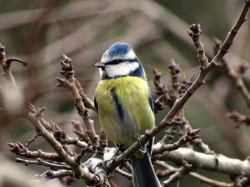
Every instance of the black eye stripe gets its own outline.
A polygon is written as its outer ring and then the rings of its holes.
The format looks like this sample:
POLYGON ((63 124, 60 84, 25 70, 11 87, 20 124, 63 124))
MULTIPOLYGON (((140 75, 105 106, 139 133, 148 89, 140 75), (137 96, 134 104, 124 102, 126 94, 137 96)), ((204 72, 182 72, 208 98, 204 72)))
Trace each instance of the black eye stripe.
POLYGON ((108 65, 113 65, 118 64, 124 62, 139 62, 138 58, 133 58, 135 59, 115 59, 111 61, 106 62, 103 64, 108 65))

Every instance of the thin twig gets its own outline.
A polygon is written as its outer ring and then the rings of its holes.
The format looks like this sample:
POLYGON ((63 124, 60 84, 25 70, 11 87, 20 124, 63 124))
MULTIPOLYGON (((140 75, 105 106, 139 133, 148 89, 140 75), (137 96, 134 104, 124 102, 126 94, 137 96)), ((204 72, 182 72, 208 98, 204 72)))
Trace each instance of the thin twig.
POLYGON ((22 143, 18 142, 16 143, 9 143, 10 151, 16 154, 17 155, 22 156, 26 158, 31 158, 35 159, 38 158, 42 158, 46 160, 56 161, 60 161, 61 160, 59 156, 55 153, 50 153, 44 152, 40 150, 36 151, 31 151, 25 146, 22 143))
POLYGON ((56 164, 44 161, 40 159, 34 160, 25 160, 20 158, 16 158, 15 161, 19 163, 24 163, 26 166, 31 165, 40 165, 52 168, 53 169, 64 169, 71 170, 71 169, 68 165, 64 165, 56 164))
POLYGON ((84 106, 81 95, 80 94, 78 88, 79 90, 79 84, 77 88, 77 81, 74 75, 72 60, 65 55, 63 55, 62 58, 61 62, 62 68, 61 74, 65 77, 65 79, 61 78, 56 78, 59 83, 57 86, 58 87, 64 87, 68 89, 71 93, 74 99, 76 108, 77 108, 78 113, 83 120, 84 123, 86 127, 86 132, 89 136, 91 140, 92 144, 92 147, 95 149, 98 145, 98 137, 96 133, 94 128, 94 124, 93 120, 90 119, 90 117, 88 109, 84 106))
MULTIPOLYGON (((233 68, 228 61, 224 58, 221 61, 222 66, 226 71, 226 73, 236 85, 238 90, 239 90, 241 94, 245 100, 247 104, 247 105, 250 109, 250 93, 242 78, 240 73, 245 72, 244 66, 241 66, 242 68, 243 69, 238 72, 235 70, 233 68)), ((214 48, 214 52, 217 53, 220 48, 222 42, 219 39, 215 38, 214 37, 214 41, 215 45, 214 48)))
POLYGON ((177 181, 177 182, 190 172, 191 172, 192 166, 188 165, 190 164, 185 163, 184 165, 173 174, 167 179, 168 180, 163 181, 163 183, 162 187, 166 187, 173 183, 173 182, 177 181))
POLYGON ((197 138, 199 138, 198 131, 199 133, 200 129, 194 129, 196 130, 191 130, 187 132, 188 133, 179 139, 179 140, 172 144, 167 144, 160 142, 154 145, 153 154, 153 155, 156 154, 162 153, 166 151, 170 151, 175 150, 182 146, 188 142, 190 142, 196 139, 197 138))
POLYGON ((117 167, 114 171, 122 176, 126 177, 128 180, 132 180, 132 174, 129 173, 122 170, 118 168, 117 167))
POLYGON ((61 170, 55 171, 50 170, 46 171, 42 174, 39 176, 37 177, 43 178, 47 178, 51 179, 55 178, 59 178, 67 176, 74 176, 74 172, 69 170, 61 170))
POLYGON ((25 145, 25 147, 29 148, 27 147, 29 147, 31 143, 35 142, 36 140, 40 135, 41 134, 37 133, 30 139, 29 139, 25 145))
POLYGON ((208 64, 209 63, 205 53, 204 44, 201 42, 200 37, 202 30, 201 32, 200 24, 193 24, 190 26, 190 30, 192 31, 188 31, 188 33, 192 39, 194 44, 194 45, 197 49, 198 56, 197 56, 200 63, 200 68, 206 68, 206 67, 208 64))

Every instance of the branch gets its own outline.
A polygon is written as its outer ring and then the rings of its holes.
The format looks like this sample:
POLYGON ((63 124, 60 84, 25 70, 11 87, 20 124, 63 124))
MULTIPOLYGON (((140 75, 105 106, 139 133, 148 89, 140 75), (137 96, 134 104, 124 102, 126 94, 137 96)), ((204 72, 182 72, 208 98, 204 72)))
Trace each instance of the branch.
POLYGON ((29 147, 31 143, 35 142, 36 140, 40 135, 41 134, 37 133, 30 139, 29 139, 25 145, 25 147, 29 148, 27 147, 29 147))
POLYGON ((183 159, 193 166, 195 168, 205 169, 207 170, 214 171, 226 174, 238 176, 243 174, 244 176, 249 178, 250 176, 250 163, 248 159, 244 161, 243 161, 236 159, 229 158, 225 156, 221 155, 210 155, 202 153, 197 152, 191 149, 185 148, 179 148, 179 149, 169 152, 165 152, 162 154, 157 154, 153 156, 154 161, 156 159, 165 161, 166 160, 174 162, 179 165, 183 159))
POLYGON ((189 175, 190 176, 195 179, 201 182, 202 183, 208 184, 214 187, 234 187, 234 184, 230 183, 227 183, 219 181, 214 180, 203 176, 199 174, 194 172, 190 172, 189 175))
MULTIPOLYGON (((42 118, 45 108, 39 109, 30 103, 27 103, 26 111, 22 111, 21 117, 26 118, 34 127, 37 133, 41 135, 50 145, 54 149, 56 153, 56 157, 67 164, 73 171, 66 171, 62 170, 58 171, 48 171, 43 174, 42 177, 55 177, 70 176, 74 175, 76 177, 84 179, 87 183, 96 185, 100 185, 105 184, 104 186, 109 186, 107 183, 107 176, 102 167, 97 167, 99 163, 101 163, 103 159, 93 157, 89 159, 86 163, 80 164, 71 152, 64 144, 66 144, 68 139, 66 135, 63 130, 59 128, 56 124, 52 123, 48 123, 45 119, 42 118)), ((93 121, 89 119, 88 112, 84 111, 83 105, 77 89, 74 83, 72 93, 77 100, 76 105, 80 114, 83 114, 84 119, 88 124, 85 123, 88 130, 94 130, 93 121)), ((13 144, 9 144, 11 151, 15 152, 18 154, 30 155, 34 156, 34 152, 29 152, 27 147, 18 142, 19 143, 13 144)), ((72 77, 71 65, 62 62, 64 72, 62 72, 67 78, 74 81, 75 79, 71 79, 72 77)), ((5 61, 5 57, 5 51, 0 49, 0 64, 4 72, 3 68, 5 61)), ((14 77, 13 77, 9 67, 9 74, 13 81, 7 81, 7 85, 11 84, 15 87, 17 95, 19 94, 16 88, 14 77)), ((38 150, 36 157, 40 156, 41 152, 38 150)), ((51 159, 51 155, 47 155, 43 154, 44 157, 49 156, 51 159)), ((65 82, 68 81, 66 78, 65 82)), ((94 131, 91 132, 94 133, 94 131)))
POLYGON ((180 77, 180 73, 181 71, 178 64, 176 64, 174 59, 172 59, 169 65, 169 68, 171 76, 172 85, 174 92, 174 96, 175 94, 176 98, 179 98, 180 81, 179 79, 180 77))
MULTIPOLYGON (((214 151, 211 150, 209 146, 205 143, 203 141, 201 137, 199 137, 195 139, 190 142, 191 144, 196 146, 198 148, 203 152, 207 154, 214 154, 214 151)), ((190 130, 188 131, 192 130, 192 127, 188 120, 186 119, 184 115, 184 110, 181 117, 181 121, 183 121, 184 125, 182 126, 186 126, 186 129, 190 130)))
MULTIPOLYGON (((202 183, 208 184, 215 187, 234 187, 234 184, 232 183, 227 183, 219 181, 214 180, 203 176, 197 173, 193 172, 189 172, 188 175, 193 178, 200 181, 202 183)), ((162 161, 155 161, 154 164, 155 164, 166 169, 167 170, 158 170, 157 173, 159 177, 165 177, 170 174, 173 173, 177 172, 179 169, 176 168, 167 164, 166 162, 162 161)))
POLYGON ((194 129, 196 130, 191 130, 187 132, 187 134, 183 136, 176 142, 172 144, 166 144, 162 142, 160 142, 154 145, 153 148, 153 155, 155 154, 159 154, 164 152, 167 151, 172 151, 177 149, 184 145, 188 142, 190 142, 196 139, 197 138, 199 138, 199 136, 197 135, 200 130, 201 129, 194 129))
POLYGON ((83 126, 79 123, 81 122, 72 120, 71 122, 72 126, 73 124, 74 130, 73 132, 79 136, 82 140, 86 142, 90 142, 90 139, 86 132, 86 126, 84 129, 83 126))
POLYGON ((79 94, 80 94, 82 98, 82 102, 83 102, 85 107, 89 109, 91 109, 96 112, 96 110, 94 104, 87 96, 84 92, 84 91, 79 81, 76 81, 76 87, 78 88, 79 94))
POLYGON ((126 177, 128 180, 132 180, 133 177, 132 174, 126 172, 118 168, 117 167, 114 171, 122 176, 126 177))
POLYGON ((31 165, 40 165, 52 168, 53 169, 64 169, 71 170, 71 169, 68 165, 64 165, 56 164, 44 161, 40 159, 34 160, 36 161, 32 160, 26 160, 18 158, 14 159, 16 160, 16 162, 20 163, 24 163, 26 166, 31 165))
MULTIPOLYGON (((236 85, 238 90, 239 90, 246 102, 248 107, 250 108, 250 93, 243 81, 241 75, 241 74, 245 73, 247 67, 243 65, 240 66, 238 72, 234 70, 228 61, 224 58, 222 60, 222 67, 225 68, 227 74, 236 85)), ((217 53, 222 42, 218 39, 214 38, 214 42, 215 44, 214 48, 214 52, 217 53)))
POLYGON ((166 187, 173 183, 173 182, 178 181, 181 179, 190 172, 192 167, 189 165, 184 165, 168 178, 167 180, 163 181, 163 183, 162 187, 166 187))
MULTIPOLYGON (((175 100, 175 98, 173 98, 173 95, 169 94, 168 88, 167 88, 166 84, 164 84, 161 80, 161 76, 162 76, 161 72, 160 72, 156 69, 153 70, 154 78, 154 84, 156 88, 156 94, 161 97, 161 101, 164 101, 165 104, 170 106, 170 109, 173 105, 175 100)), ((159 107, 159 110, 156 104, 156 106, 158 110, 156 113, 163 108, 159 107)))
POLYGON ((233 43, 236 36, 239 30, 243 23, 247 20, 247 16, 249 9, 250 5, 250 1, 249 0, 245 0, 244 5, 238 18, 234 25, 231 29, 226 38, 222 44, 219 51, 218 52, 215 57, 214 57, 209 65, 208 69, 212 69, 214 66, 218 65, 220 61, 223 57, 226 54, 233 43))
POLYGON ((22 156, 26 158, 34 158, 34 159, 38 158, 42 158, 46 160, 58 161, 62 161, 56 153, 50 153, 44 152, 40 150, 36 151, 31 151, 21 143, 19 142, 16 143, 9 143, 10 151, 16 154, 17 155, 22 156))
POLYGON ((19 59, 13 58, 6 59, 5 47, 0 43, 0 64, 2 68, 3 74, 3 76, 5 79, 8 87, 17 91, 17 88, 15 80, 13 76, 12 77, 11 68, 11 64, 14 60, 14 62, 18 62, 22 64, 24 65, 22 66, 26 66, 28 65, 27 62, 25 62, 19 59))
POLYGON ((237 122, 237 126, 238 128, 240 123, 245 123, 246 125, 250 125, 250 116, 243 115, 236 111, 234 111, 229 113, 228 112, 227 117, 228 117, 234 121, 236 124, 237 122))
POLYGON ((41 175, 37 177, 43 178, 47 178, 51 179, 56 178, 61 178, 67 176, 74 176, 74 172, 69 170, 61 170, 55 171, 49 170, 45 172, 41 175))
POLYGON ((208 63, 208 58, 206 56, 205 52, 204 45, 200 40, 200 36, 202 31, 200 27, 200 24, 193 24, 190 26, 190 30, 192 31, 188 31, 189 36, 190 36, 193 41, 194 45, 197 49, 198 56, 197 56, 200 63, 200 68, 206 68, 209 62, 208 63))
POLYGON ((64 87, 68 89, 71 93, 74 99, 76 108, 77 108, 78 113, 82 119, 85 125, 87 130, 86 132, 89 136, 91 140, 93 148, 96 148, 98 145, 98 136, 97 136, 94 128, 94 124, 93 120, 90 119, 89 111, 85 107, 78 89, 80 87, 79 84, 74 76, 74 72, 73 67, 72 60, 65 55, 62 55, 63 59, 61 61, 62 69, 61 73, 65 78, 66 79, 60 78, 56 78, 59 83, 57 86, 58 87, 64 87), (77 86, 78 83, 78 88, 77 86))

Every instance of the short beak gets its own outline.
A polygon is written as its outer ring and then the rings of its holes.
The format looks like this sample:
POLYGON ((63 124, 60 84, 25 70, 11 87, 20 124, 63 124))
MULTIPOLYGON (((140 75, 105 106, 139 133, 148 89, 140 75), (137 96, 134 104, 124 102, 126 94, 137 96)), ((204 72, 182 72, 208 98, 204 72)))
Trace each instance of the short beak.
POLYGON ((100 68, 103 68, 104 67, 104 63, 102 62, 98 62, 94 65, 100 68))

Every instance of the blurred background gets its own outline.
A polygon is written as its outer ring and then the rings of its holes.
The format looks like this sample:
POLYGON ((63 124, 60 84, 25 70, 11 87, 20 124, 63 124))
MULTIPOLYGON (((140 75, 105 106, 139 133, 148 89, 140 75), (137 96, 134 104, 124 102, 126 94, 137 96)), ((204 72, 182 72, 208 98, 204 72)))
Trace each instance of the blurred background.
MULTIPOLYGON (((201 23, 202 32, 202 38, 209 60, 213 57, 213 36, 223 40, 236 19, 243 4, 243 0, 213 0, 207 1, 193 0, 185 1, 159 0, 155 1, 145 0, 74 0, 68 1, 46 0, 40 1, 0 0, 0 42, 6 47, 7 57, 18 57, 28 62, 29 66, 25 68, 17 64, 13 64, 12 69, 19 88, 24 98, 30 101, 39 107, 46 107, 45 117, 48 121, 52 120, 61 126, 70 135, 75 137, 70 120, 80 120, 69 92, 65 89, 55 88, 57 83, 55 77, 60 76, 60 58, 62 54, 68 55, 73 61, 76 77, 82 84, 87 95, 93 100, 95 89, 99 80, 99 73, 94 64, 100 60, 103 53, 109 46, 118 41, 129 43, 134 49, 145 68, 153 97, 157 98, 152 80, 153 76, 153 69, 157 68, 163 75, 162 80, 171 88, 171 82, 169 74, 168 65, 173 57, 182 69, 181 75, 189 78, 192 74, 195 78, 199 71, 196 49, 187 33, 189 26, 193 23, 201 23)), ((244 114, 249 114, 246 104, 234 84, 218 66, 209 76, 206 84, 199 89, 185 107, 185 114, 193 128, 202 128, 200 134, 205 142, 216 152, 231 157, 243 159, 250 155, 250 129, 244 125, 237 129, 235 124, 224 115, 229 111, 236 110, 244 114)), ((0 111, 0 150, 10 161, 14 162, 15 155, 8 151, 7 143, 19 141, 24 143, 36 133, 28 121, 14 118, 6 112, 0 111)), ((248 20, 244 25, 226 58, 235 68, 241 63, 249 63, 250 57, 250 28, 248 20)), ((31 150, 41 149, 45 151, 51 150, 47 143, 41 138, 30 146, 31 150)), ((229 181, 228 177, 218 173, 197 171, 215 179, 229 181)), ((179 185, 187 187, 197 185, 198 182, 186 176, 179 185)), ((115 180, 120 186, 130 186, 130 182, 126 179, 116 175, 115 180)), ((28 170, 33 170, 33 174, 42 173, 46 168, 29 166, 28 170)), ((155 116, 158 122, 167 114, 167 108, 155 116)), ((244 76, 245 83, 250 89, 250 74, 248 71, 244 76)), ((99 124, 96 114, 92 113, 92 117, 95 121, 96 129, 99 129, 99 124)), ((83 180, 78 180, 73 186, 84 186, 83 180)), ((0 103, 1 107, 6 101, 6 97, 2 95, 0 103)), ((0 76, 0 85, 4 85, 4 80, 0 76)), ((19 168, 25 167, 16 163, 19 168)), ((160 139, 163 134, 156 137, 160 139)))

